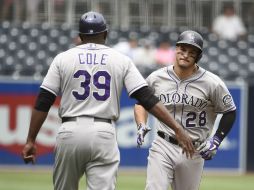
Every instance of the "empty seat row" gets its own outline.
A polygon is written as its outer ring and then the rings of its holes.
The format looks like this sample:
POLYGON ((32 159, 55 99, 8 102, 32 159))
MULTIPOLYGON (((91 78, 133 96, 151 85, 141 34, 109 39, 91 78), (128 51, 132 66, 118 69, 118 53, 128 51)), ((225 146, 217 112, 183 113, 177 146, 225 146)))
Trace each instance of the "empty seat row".
MULTIPOLYGON (((55 55, 72 47, 75 46, 75 39, 78 35, 78 31, 68 27, 68 25, 64 24, 58 27, 51 27, 47 22, 37 26, 32 26, 28 23, 23 23, 20 25, 13 25, 8 22, 0 23, 0 76, 11 76, 17 78, 23 76, 32 77, 37 79, 41 78, 45 75, 52 60, 55 55)), ((245 79, 252 78, 254 77, 254 34, 249 34, 246 40, 232 41, 221 40, 215 35, 211 33, 205 28, 203 28, 198 31, 204 35, 204 43, 203 58, 201 59, 199 64, 203 67, 219 75, 223 78, 232 80, 241 77, 245 79)), ((187 28, 170 29, 161 27, 159 30, 151 30, 143 28, 142 30, 126 30, 110 29, 107 42, 107 45, 112 46, 122 40, 127 40, 131 38, 135 38, 140 42, 145 39, 150 39, 156 46, 162 40, 166 40, 172 43, 173 46, 176 41, 180 32, 187 28)), ((144 68, 137 68, 147 75, 157 68, 150 67, 144 68)))

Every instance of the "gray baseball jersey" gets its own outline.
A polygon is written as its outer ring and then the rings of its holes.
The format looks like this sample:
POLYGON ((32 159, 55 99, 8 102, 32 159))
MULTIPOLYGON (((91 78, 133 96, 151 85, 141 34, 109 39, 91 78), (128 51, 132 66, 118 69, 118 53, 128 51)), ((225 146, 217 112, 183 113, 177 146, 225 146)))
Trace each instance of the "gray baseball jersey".
MULTIPOLYGON (((224 113, 236 109, 233 99, 223 81, 216 75, 200 67, 194 75, 185 80, 180 80, 174 72, 173 70, 173 66, 169 66, 158 70, 152 73, 147 79, 148 84, 153 87, 154 87, 156 96, 158 96, 160 100, 167 108, 177 121, 179 123, 186 129, 193 140, 204 141, 210 134, 212 130, 218 113, 224 113)), ((173 130, 166 126, 162 122, 158 122, 157 129, 158 130, 162 131, 174 136, 173 130)))
MULTIPOLYGON (((180 80, 173 70, 173 66, 168 66, 152 73, 147 79, 148 84, 155 89, 155 93, 159 98, 161 102, 165 105, 177 122, 181 124, 193 140, 202 142, 211 134, 217 114, 218 113, 224 113, 236 109, 234 102, 227 88, 221 79, 217 76, 199 67, 198 71, 188 78, 184 80, 180 80)), ((149 151, 147 173, 146 190, 168 190, 170 183, 173 190, 198 190, 203 169, 204 161, 198 152, 194 154, 192 159, 187 158, 185 154, 182 154, 182 148, 179 146, 165 140, 157 135, 149 151)), ((157 130, 167 133, 170 136, 174 137, 175 133, 161 122, 157 121, 156 126, 157 130)))
POLYGON ((119 111, 120 107, 119 105, 121 92, 124 84, 130 96, 135 91, 142 87, 147 85, 147 84, 132 62, 129 58, 106 46, 91 43, 89 44, 81 45, 59 54, 55 57, 43 82, 41 87, 57 95, 60 93, 62 97, 60 105, 59 114, 60 117, 70 117, 82 115, 85 115, 110 119, 117 120, 119 116, 119 111))
POLYGON ((116 139, 115 125, 114 121, 118 119, 120 106, 120 94, 124 85, 130 95, 140 88, 147 85, 146 81, 138 71, 133 62, 127 57, 106 46, 91 43, 78 46, 60 54, 55 57, 43 82, 41 87, 51 92, 56 95, 60 94, 62 96, 59 111, 59 117, 76 117, 72 122, 63 122, 58 131, 55 152, 55 164, 53 174, 53 179, 56 190, 63 190, 78 189, 79 180, 85 172, 87 183, 87 190, 111 190, 115 189, 115 185, 118 167, 120 160, 119 150, 116 139))

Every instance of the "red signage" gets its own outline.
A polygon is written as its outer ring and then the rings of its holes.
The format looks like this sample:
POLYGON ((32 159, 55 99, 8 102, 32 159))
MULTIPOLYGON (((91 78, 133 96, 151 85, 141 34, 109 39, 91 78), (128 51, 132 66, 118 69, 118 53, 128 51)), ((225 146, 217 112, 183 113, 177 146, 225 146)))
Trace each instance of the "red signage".
MULTIPOLYGON (((13 153, 20 155, 20 154, 25 143, 28 132, 31 114, 32 110, 36 97, 35 95, 8 95, 0 95, 0 125, 1 129, 0 136, 0 149, 4 149, 13 153)), ((36 143, 37 143, 38 150, 37 154, 40 155, 52 152, 54 148, 56 134, 58 128, 60 124, 60 119, 58 116, 58 111, 57 104, 58 106, 60 101, 58 98, 55 103, 51 108, 49 112, 48 116, 41 129, 37 137, 36 143)))

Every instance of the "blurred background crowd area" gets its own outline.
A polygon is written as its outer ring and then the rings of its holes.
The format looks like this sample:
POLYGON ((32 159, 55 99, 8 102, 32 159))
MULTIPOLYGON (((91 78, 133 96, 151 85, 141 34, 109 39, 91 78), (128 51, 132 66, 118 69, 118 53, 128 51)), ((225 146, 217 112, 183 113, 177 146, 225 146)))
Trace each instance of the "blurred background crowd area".
POLYGON ((136 0, 0 0, 0 78, 11 78, 15 80, 23 79, 41 80, 45 75, 50 64, 57 53, 64 51, 80 43, 78 36, 78 22, 81 15, 85 12, 92 10, 100 12, 105 16, 109 29, 107 45, 131 57, 145 78, 155 69, 174 63, 175 43, 181 31, 191 29, 200 32, 204 38, 204 49, 203 56, 199 63, 203 67, 229 81, 245 81, 252 82, 254 78, 254 0, 248 0, 136 0))

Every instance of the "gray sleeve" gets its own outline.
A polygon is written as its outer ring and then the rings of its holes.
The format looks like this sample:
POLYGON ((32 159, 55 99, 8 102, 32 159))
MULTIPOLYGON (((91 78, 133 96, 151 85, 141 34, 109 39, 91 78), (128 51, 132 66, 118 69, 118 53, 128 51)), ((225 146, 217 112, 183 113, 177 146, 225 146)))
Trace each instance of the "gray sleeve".
POLYGON ((152 81, 153 77, 153 73, 151 74, 146 78, 146 82, 147 82, 149 86, 152 86, 153 81, 152 83, 153 79, 152 81))
POLYGON ((59 66, 60 62, 60 57, 58 54, 54 59, 50 66, 48 71, 42 83, 41 88, 42 88, 49 91, 57 96, 60 90, 60 70, 59 66))
POLYGON ((212 98, 213 96, 213 100, 212 100, 215 106, 215 112, 220 113, 224 113, 230 111, 237 109, 236 108, 234 101, 231 94, 226 86, 223 81, 219 81, 219 82, 215 89, 212 98))
POLYGON ((132 61, 129 58, 128 61, 128 67, 126 71, 126 73, 124 79, 124 84, 126 88, 129 95, 130 97, 132 93, 141 88, 148 85, 147 84, 147 83, 132 61))
POLYGON ((155 72, 151 73, 146 79, 146 81, 149 87, 151 87, 153 89, 155 97, 156 96, 158 96, 158 92, 155 90, 156 76, 155 72))

